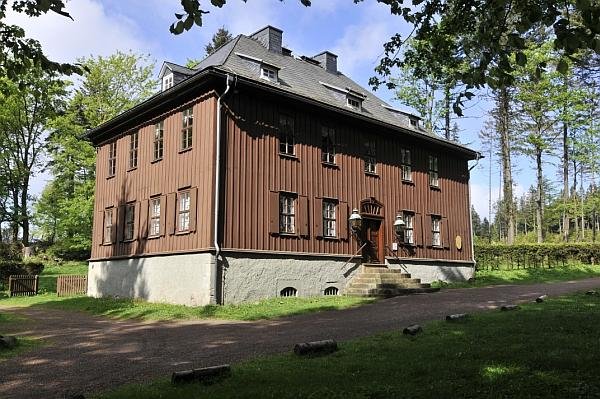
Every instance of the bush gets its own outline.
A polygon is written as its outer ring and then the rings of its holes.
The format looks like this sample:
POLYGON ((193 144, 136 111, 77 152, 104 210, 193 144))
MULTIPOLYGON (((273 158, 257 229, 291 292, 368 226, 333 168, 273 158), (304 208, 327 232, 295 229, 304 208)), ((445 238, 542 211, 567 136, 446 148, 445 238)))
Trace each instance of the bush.
POLYGON ((54 258, 58 258, 64 260, 85 260, 89 259, 91 255, 91 251, 89 248, 72 245, 65 243, 56 243, 48 248, 46 252, 50 257, 54 258))
POLYGON ((596 243, 562 243, 558 244, 550 243, 545 243, 539 244, 519 244, 513 245, 491 244, 477 244, 475 247, 475 257, 477 261, 479 269, 507 267, 512 268, 517 267, 532 267, 545 266, 550 267, 559 265, 574 261, 589 264, 597 263, 600 259, 600 244, 596 243))
POLYGON ((37 275, 41 274, 44 269, 44 264, 40 262, 33 262, 11 261, 0 261, 0 280, 3 284, 7 284, 10 275, 37 275))
POLYGON ((22 251, 20 243, 8 243, 0 242, 0 261, 17 260, 22 260, 22 251))

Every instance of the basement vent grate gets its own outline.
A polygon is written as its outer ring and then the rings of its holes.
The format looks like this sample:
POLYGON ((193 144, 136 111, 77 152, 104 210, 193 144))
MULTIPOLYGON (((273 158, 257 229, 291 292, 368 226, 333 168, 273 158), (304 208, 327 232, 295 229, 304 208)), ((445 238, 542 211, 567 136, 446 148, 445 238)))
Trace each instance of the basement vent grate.
POLYGON ((283 297, 296 297, 297 295, 297 289, 293 287, 286 287, 280 291, 280 296, 283 297))
POLYGON ((331 286, 331 287, 326 288, 324 291, 324 295, 327 296, 335 296, 339 295, 339 289, 336 287, 331 286))

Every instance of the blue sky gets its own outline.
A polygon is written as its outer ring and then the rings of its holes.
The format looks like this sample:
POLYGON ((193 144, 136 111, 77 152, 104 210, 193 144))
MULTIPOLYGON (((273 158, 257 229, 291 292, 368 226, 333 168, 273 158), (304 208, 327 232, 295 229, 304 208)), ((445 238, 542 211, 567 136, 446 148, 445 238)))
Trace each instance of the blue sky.
MULTIPOLYGON (((249 34, 269 24, 284 30, 283 43, 297 55, 314 55, 326 49, 338 55, 338 68, 365 88, 383 52, 382 44, 395 32, 406 34, 409 28, 400 17, 390 15, 389 8, 374 1, 367 1, 357 4, 350 0, 313 0, 313 7, 306 8, 297 0, 248 0, 247 4, 240 0, 229 0, 227 5, 221 9, 210 6, 208 0, 201 1, 210 12, 204 18, 205 25, 178 36, 172 35, 168 29, 174 18, 174 13, 182 11, 178 0, 78 0, 67 2, 67 9, 76 21, 49 14, 35 20, 10 13, 7 21, 24 26, 28 36, 38 39, 51 59, 63 62, 73 62, 76 58, 91 55, 108 55, 118 50, 129 50, 149 54, 156 60, 157 71, 164 59, 184 65, 188 58, 203 58, 204 47, 218 27, 224 26, 233 34, 249 34)), ((481 150, 477 136, 482 128, 489 102, 480 99, 469 104, 465 119, 459 121, 462 142, 477 150, 481 150)), ((489 160, 485 159, 472 173, 471 187, 473 204, 481 215, 488 215, 488 188, 489 160)), ((529 161, 517 159, 516 194, 520 194, 534 182, 529 161)), ((497 200, 500 183, 499 167, 494 161, 492 168, 492 197, 497 200)), ((34 195, 40 192, 49 176, 41 174, 34 180, 32 190, 34 195)), ((393 100, 394 94, 382 88, 375 93, 385 100, 405 109, 393 100)))

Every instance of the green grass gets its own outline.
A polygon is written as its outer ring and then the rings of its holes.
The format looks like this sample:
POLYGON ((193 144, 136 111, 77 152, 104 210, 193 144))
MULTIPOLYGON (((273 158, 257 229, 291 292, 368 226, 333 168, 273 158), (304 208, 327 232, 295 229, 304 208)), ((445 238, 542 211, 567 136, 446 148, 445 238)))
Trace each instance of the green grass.
POLYGON ((58 275, 87 275, 88 269, 88 263, 84 261, 70 261, 68 262, 59 263, 51 262, 45 262, 45 267, 40 277, 39 282, 40 286, 39 293, 56 293, 56 283, 58 275))
POLYGON ((559 266, 551 268, 533 268, 508 270, 504 269, 498 270, 484 270, 476 272, 475 280, 471 282, 446 283, 442 282, 434 282, 432 286, 443 288, 459 288, 480 287, 493 285, 512 284, 524 284, 547 283, 574 280, 595 277, 600 277, 600 265, 587 265, 578 263, 576 264, 568 264, 564 266, 559 266))
POLYGON ((392 332, 341 344, 338 352, 325 357, 299 358, 291 354, 268 357, 233 365, 231 377, 210 385, 194 384, 174 388, 166 378, 148 384, 124 386, 112 392, 101 394, 98 398, 110 399, 155 398, 365 398, 575 398, 600 397, 600 343, 597 338, 600 321, 600 296, 571 295, 537 304, 527 304, 520 311, 507 312, 493 311, 477 314, 462 323, 433 322, 424 326, 424 333, 415 337, 404 337, 400 331, 392 332))
POLYGON ((11 349, 0 349, 0 362, 7 359, 17 356, 23 353, 31 350, 41 346, 44 344, 43 340, 26 337, 18 337, 17 346, 11 349))

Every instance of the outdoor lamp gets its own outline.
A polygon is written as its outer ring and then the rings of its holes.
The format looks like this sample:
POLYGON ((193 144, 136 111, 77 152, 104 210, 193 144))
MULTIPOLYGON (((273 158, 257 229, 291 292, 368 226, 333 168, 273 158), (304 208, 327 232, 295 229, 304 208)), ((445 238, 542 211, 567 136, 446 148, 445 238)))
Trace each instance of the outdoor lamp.
POLYGON ((401 236, 405 226, 405 223, 403 219, 401 214, 396 215, 396 219, 393 224, 395 233, 397 236, 401 236))
POLYGON ((362 224, 362 218, 359 213, 357 209, 353 209, 352 212, 351 216, 349 218, 350 225, 353 232, 356 232, 361 230, 362 224))

